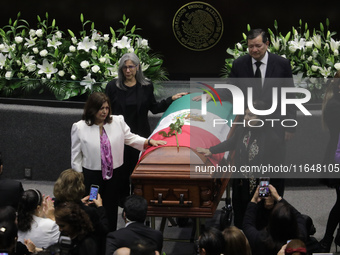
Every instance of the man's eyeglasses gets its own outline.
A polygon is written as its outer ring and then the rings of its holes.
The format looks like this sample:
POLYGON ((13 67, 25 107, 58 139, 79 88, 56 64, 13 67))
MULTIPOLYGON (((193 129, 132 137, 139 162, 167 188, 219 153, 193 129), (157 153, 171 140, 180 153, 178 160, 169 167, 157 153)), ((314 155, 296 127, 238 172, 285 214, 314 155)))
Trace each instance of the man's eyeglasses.
POLYGON ((131 65, 127 66, 123 66, 122 70, 123 69, 125 72, 127 69, 132 70, 134 69, 138 66, 135 65, 131 65))

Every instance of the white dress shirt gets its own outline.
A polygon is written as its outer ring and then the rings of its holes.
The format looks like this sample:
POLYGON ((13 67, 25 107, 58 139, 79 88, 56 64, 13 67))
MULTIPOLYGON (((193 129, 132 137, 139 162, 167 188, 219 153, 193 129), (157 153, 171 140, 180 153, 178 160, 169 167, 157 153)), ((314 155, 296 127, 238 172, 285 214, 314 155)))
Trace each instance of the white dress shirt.
MULTIPOLYGON (((266 52, 264 56, 260 61, 262 64, 260 66, 261 75, 262 85, 263 87, 264 79, 266 74, 266 70, 268 61, 268 52, 266 52)), ((254 74, 255 74, 257 68, 255 63, 258 61, 253 58, 252 59, 252 63, 254 74)))

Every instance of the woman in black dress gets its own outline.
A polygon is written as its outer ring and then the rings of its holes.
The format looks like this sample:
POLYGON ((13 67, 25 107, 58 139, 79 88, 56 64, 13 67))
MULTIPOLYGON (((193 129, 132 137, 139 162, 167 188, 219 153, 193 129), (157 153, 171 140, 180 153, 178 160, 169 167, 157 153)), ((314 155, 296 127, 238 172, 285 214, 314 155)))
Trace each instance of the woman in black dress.
MULTIPOLYGON (((143 137, 147 137, 151 134, 150 125, 148 119, 149 110, 154 114, 160 113, 165 111, 173 101, 188 93, 179 93, 158 102, 156 100, 154 96, 154 88, 152 82, 144 76, 139 58, 135 53, 127 53, 122 56, 119 64, 118 79, 113 80, 108 83, 106 89, 106 93, 110 99, 113 115, 123 115, 125 121, 130 128, 132 133, 137 134, 143 137)), ((130 183, 129 178, 137 163, 140 151, 125 145, 124 154, 124 165, 120 168, 121 184, 121 197, 120 206, 122 207, 124 200, 130 193, 130 183)))
MULTIPOLYGON (((340 128, 340 71, 338 71, 329 85, 326 91, 323 103, 322 114, 323 122, 324 126, 328 128, 330 136, 327 146, 323 164, 325 165, 332 164, 336 163, 334 159, 337 146, 339 138, 340 128)), ((327 223, 325 234, 323 238, 320 242, 321 247, 323 252, 329 252, 333 239, 333 235, 336 228, 339 223, 340 219, 340 179, 324 179, 321 181, 330 187, 335 188, 337 197, 334 205, 330 212, 329 217, 327 223)), ((339 232, 335 239, 335 243, 340 246, 340 236, 339 232)))
MULTIPOLYGON (((261 126, 261 122, 264 116, 258 116, 246 109, 244 119, 245 126, 237 127, 234 134, 228 139, 208 149, 201 148, 197 148, 197 151, 207 156, 227 151, 235 151, 234 160, 237 170, 244 166, 260 166, 261 164, 274 166, 278 164, 283 148, 279 138, 271 127, 265 125, 261 126)), ((246 173, 241 177, 233 178, 232 187, 232 201, 234 213, 234 225, 242 230, 243 217, 248 203, 252 198, 258 183, 258 181, 252 173, 246 173)), ((254 108, 258 110, 268 109, 264 102, 259 100, 253 102, 254 108)), ((276 179, 272 179, 271 182, 278 186, 276 179)))

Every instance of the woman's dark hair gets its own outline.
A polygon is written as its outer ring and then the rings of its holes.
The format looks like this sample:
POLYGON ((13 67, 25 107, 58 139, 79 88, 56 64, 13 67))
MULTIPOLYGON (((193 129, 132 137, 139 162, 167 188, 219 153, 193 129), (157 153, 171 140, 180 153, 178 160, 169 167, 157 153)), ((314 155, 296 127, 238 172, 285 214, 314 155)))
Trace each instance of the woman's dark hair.
POLYGON ((0 222, 0 250, 2 251, 6 251, 11 252, 15 244, 16 239, 18 230, 16 225, 15 222, 11 221, 4 221, 0 222))
POLYGON ((18 212, 18 229, 23 232, 26 232, 30 230, 33 219, 33 215, 38 206, 42 206, 43 199, 42 195, 40 191, 36 189, 31 189, 24 191, 22 196, 20 200, 19 199, 18 212))
POLYGON ((224 237, 219 229, 213 228, 211 227, 204 231, 200 236, 198 241, 199 249, 200 249, 204 248, 206 252, 207 255, 219 255, 223 253, 224 251, 225 241, 224 237))
POLYGON ((91 221, 88 215, 84 210, 80 208, 80 205, 74 202, 65 202, 57 205, 55 209, 55 216, 56 220, 64 222, 68 224, 73 228, 73 232, 81 239, 83 238, 89 233, 93 232, 93 226, 91 221))
POLYGON ((107 95, 101 92, 93 92, 89 97, 85 105, 82 117, 82 118, 89 126, 94 125, 97 112, 99 111, 104 103, 107 102, 109 106, 109 113, 105 119, 105 123, 111 123, 112 119, 111 114, 111 112, 112 114, 110 101, 107 95))
POLYGON ((271 213, 268 224, 267 228, 267 232, 269 235, 265 242, 267 249, 274 251, 276 253, 281 249, 282 245, 286 244, 288 240, 299 238, 299 233, 297 221, 294 211, 293 207, 289 204, 285 202, 281 202, 276 204, 271 213))

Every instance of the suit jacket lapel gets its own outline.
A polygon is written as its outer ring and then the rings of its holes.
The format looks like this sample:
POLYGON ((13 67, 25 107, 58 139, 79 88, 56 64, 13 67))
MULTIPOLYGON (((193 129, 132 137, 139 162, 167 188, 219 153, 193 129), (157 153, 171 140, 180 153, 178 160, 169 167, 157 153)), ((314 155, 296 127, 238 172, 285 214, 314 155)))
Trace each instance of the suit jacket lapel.
POLYGON ((275 67, 275 62, 273 60, 271 53, 268 52, 268 59, 266 73, 264 82, 263 86, 263 90, 267 89, 269 82, 270 79, 266 79, 268 78, 271 78, 272 76, 273 71, 275 67))
POLYGON ((274 62, 271 54, 272 53, 268 53, 268 61, 267 66, 266 75, 265 77, 267 78, 272 77, 272 74, 275 67, 275 60, 274 62))

